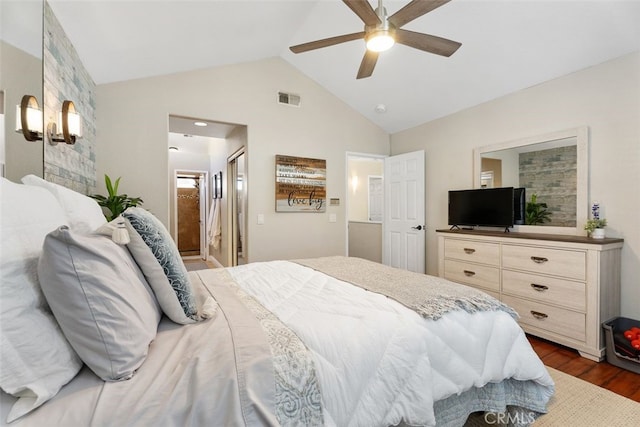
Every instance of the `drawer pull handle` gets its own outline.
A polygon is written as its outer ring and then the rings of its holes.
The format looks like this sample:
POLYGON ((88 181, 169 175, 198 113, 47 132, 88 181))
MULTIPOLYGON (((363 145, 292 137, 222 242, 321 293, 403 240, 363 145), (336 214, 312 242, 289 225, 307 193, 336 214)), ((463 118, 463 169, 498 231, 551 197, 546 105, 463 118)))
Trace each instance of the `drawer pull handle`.
POLYGON ((476 273, 473 271, 467 270, 463 270, 464 274, 468 277, 471 277, 475 275, 476 273))
POLYGON ((540 264, 544 263, 548 261, 548 258, 543 257, 531 256, 531 260, 532 260, 536 263, 540 264))
POLYGON ((465 248, 463 249, 466 254, 473 254, 476 250, 472 248, 465 248))
POLYGON ((541 320, 545 319, 549 316, 548 315, 544 313, 531 310, 530 312, 536 319, 541 320))
POLYGON ((548 286, 532 283, 530 285, 535 291, 542 292, 548 290, 548 286))

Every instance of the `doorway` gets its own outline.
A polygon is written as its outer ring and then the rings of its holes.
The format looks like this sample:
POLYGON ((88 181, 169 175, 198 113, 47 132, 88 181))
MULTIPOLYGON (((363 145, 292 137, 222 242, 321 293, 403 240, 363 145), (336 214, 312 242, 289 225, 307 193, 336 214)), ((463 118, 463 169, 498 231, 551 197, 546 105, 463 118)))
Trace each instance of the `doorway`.
POLYGON ((383 198, 383 161, 386 156, 358 153, 347 153, 347 185, 348 189, 346 198, 347 212, 347 248, 346 252, 348 256, 364 258, 376 262, 382 262, 382 242, 383 198))
POLYGON ((207 259, 206 229, 207 193, 208 171, 176 171, 175 184, 176 192, 175 197, 177 228, 176 242, 181 256, 186 259, 192 258, 207 259))

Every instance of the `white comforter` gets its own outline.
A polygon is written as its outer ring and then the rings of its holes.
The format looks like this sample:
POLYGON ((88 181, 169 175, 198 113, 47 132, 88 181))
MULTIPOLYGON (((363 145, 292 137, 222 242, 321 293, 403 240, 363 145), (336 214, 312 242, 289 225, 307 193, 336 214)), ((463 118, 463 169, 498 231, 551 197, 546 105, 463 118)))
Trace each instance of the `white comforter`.
POLYGON ((437 321, 424 319, 406 307, 384 296, 366 291, 292 262, 278 261, 266 263, 255 263, 228 270, 241 287, 274 313, 298 335, 312 352, 323 398, 326 425, 353 426, 379 426, 396 425, 402 420, 409 424, 435 425, 433 402, 469 389, 505 379, 532 380, 549 387, 549 396, 553 393, 553 382, 541 361, 533 351, 522 330, 508 313, 496 311, 471 314, 461 311, 450 312, 437 321))

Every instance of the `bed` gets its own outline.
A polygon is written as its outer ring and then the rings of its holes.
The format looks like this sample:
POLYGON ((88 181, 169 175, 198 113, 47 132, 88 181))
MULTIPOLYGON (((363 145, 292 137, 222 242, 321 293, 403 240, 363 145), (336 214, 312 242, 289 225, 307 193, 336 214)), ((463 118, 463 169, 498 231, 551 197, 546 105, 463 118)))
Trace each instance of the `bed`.
POLYGON ((528 424, 544 412, 554 389, 551 377, 530 346, 511 309, 483 293, 435 277, 415 274, 359 259, 339 256, 310 259, 269 261, 228 268, 186 272, 167 240, 166 230, 147 212, 135 212, 113 224, 105 224, 93 199, 33 177, 26 177, 24 185, 2 180, 2 289, 2 307, 1 423, 13 426, 70 425, 120 426, 125 425, 201 426, 209 425, 358 426, 462 426, 472 411, 507 412, 513 424, 528 424), (34 315, 50 329, 46 336, 30 337, 22 330, 18 338, 27 342, 11 347, 21 354, 19 360, 6 353, 6 343, 17 339, 13 328, 22 328, 34 315), (148 233, 165 245, 158 254, 144 237, 148 233), (15 298, 14 291, 28 287, 30 298, 15 298), (59 337, 57 351, 49 336, 59 337), (31 369, 16 364, 33 363, 31 369))

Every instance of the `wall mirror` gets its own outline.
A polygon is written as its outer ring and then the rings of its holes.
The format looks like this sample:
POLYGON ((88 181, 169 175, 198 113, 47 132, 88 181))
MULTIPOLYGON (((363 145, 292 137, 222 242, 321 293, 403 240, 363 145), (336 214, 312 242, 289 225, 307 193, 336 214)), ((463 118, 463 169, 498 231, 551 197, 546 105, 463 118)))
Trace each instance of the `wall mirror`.
POLYGON ((43 141, 27 142, 21 133, 16 133, 16 105, 20 104, 23 95, 31 95, 36 98, 41 108, 43 108, 43 9, 44 1, 1 1, 0 6, 0 27, 2 27, 0 45, 0 90, 4 95, 4 105, 0 112, 3 116, 4 128, 0 148, 5 165, 5 177, 17 183, 21 177, 28 174, 43 175, 43 141))
POLYGON ((588 217, 588 127, 580 127, 533 137, 484 146, 474 149, 474 188, 511 187, 525 187, 528 212, 527 225, 516 225, 513 230, 522 232, 584 235, 583 227, 588 217))

